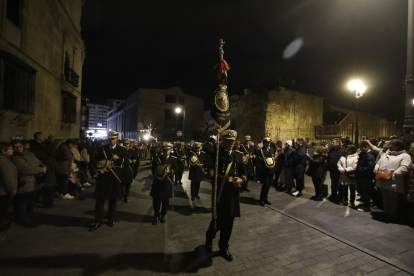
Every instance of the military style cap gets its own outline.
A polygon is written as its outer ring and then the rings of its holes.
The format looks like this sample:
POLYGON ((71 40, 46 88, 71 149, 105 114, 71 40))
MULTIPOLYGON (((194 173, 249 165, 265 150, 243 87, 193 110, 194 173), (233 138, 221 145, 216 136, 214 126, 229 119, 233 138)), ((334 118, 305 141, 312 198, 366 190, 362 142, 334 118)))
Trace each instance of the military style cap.
POLYGON ((164 144, 162 149, 167 149, 167 150, 172 148, 172 144, 170 143, 166 143, 164 144))
POLYGON ((130 144, 130 139, 125 139, 121 142, 124 144, 130 144))
POLYGON ((195 143, 193 147, 196 148, 201 148, 202 147, 200 143, 195 143))
POLYGON ((272 141, 271 138, 267 137, 266 137, 262 140, 265 141, 271 142, 272 141))
POLYGON ((119 134, 118 132, 114 131, 110 131, 108 134, 108 138, 118 138, 119 134))
POLYGON ((249 136, 245 136, 245 141, 250 141, 251 140, 251 136, 247 135, 249 136))
POLYGON ((181 146, 185 146, 185 143, 183 142, 180 143, 181 146))
POLYGON ((222 139, 231 140, 235 140, 237 136, 237 132, 236 131, 227 129, 228 130, 226 130, 221 133, 222 139))

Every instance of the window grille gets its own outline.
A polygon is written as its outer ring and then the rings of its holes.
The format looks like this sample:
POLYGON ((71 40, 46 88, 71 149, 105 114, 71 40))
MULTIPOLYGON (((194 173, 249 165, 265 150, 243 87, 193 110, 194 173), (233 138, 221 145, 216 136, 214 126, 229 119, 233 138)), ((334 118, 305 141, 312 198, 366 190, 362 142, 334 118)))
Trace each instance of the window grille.
POLYGON ((63 122, 76 124, 76 115, 77 97, 75 96, 71 93, 67 91, 62 91, 63 97, 62 121, 63 122))
POLYGON ((9 53, 5 52, 0 52, 0 79, 3 83, 3 86, 0 86, 0 107, 9 110, 17 111, 23 113, 30 113, 34 114, 35 93, 36 77, 36 70, 9 53))

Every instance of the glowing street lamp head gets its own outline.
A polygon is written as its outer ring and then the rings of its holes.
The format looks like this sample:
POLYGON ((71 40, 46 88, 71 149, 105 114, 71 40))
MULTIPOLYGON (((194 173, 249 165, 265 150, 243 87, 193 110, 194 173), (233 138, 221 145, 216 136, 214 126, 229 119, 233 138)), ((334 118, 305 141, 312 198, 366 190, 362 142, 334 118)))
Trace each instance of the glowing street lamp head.
POLYGON ((366 87, 359 81, 352 81, 348 84, 349 90, 353 92, 355 91, 356 95, 357 98, 361 97, 366 90, 366 87))
POLYGON ((182 109, 179 107, 178 106, 175 110, 176 113, 181 113, 182 109))
POLYGON ((145 134, 143 137, 143 138, 146 142, 149 138, 149 135, 145 134))

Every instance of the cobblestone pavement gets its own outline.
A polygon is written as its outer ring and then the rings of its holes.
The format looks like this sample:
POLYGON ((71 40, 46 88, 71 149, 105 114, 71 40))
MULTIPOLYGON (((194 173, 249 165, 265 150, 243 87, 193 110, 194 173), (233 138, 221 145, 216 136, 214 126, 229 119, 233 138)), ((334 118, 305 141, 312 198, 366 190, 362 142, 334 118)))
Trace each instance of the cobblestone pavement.
MULTIPOLYGON (((6 236, 5 240, 0 242, 0 275, 172 275, 330 275, 409 275, 410 270, 403 271, 384 256, 364 253, 364 248, 355 246, 306 221, 278 208, 264 208, 257 205, 256 195, 260 188, 259 183, 250 183, 251 193, 243 193, 241 208, 242 217, 236 218, 229 251, 235 256, 233 262, 228 262, 216 255, 218 237, 213 243, 213 253, 208 254, 204 248, 204 238, 211 216, 209 210, 211 203, 211 183, 203 181, 200 193, 201 199, 194 201, 189 200, 189 180, 175 187, 175 197, 171 202, 166 224, 152 225, 152 200, 148 193, 153 179, 147 170, 140 172, 131 189, 130 203, 118 202, 115 227, 111 228, 105 225, 93 233, 87 231, 93 220, 94 201, 93 197, 93 187, 87 189, 74 200, 56 200, 57 207, 50 209, 38 208, 34 224, 25 227, 14 224, 12 230, 0 234, 6 236)), ((284 202, 280 198, 292 199, 288 195, 271 191, 271 201, 284 202)), ((290 207, 301 205, 292 201, 290 207)), ((308 209, 303 202, 304 213, 308 209)))

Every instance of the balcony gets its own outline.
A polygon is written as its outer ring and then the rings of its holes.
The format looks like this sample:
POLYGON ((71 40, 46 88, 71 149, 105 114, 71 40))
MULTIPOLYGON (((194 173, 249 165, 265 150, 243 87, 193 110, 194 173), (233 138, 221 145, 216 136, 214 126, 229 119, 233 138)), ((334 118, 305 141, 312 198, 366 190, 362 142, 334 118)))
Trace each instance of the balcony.
POLYGON ((79 81, 79 76, 73 69, 69 68, 65 69, 65 77, 67 82, 69 82, 72 86, 77 87, 78 87, 79 81))

